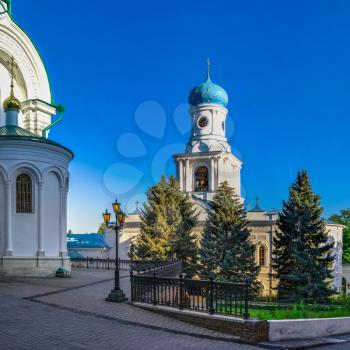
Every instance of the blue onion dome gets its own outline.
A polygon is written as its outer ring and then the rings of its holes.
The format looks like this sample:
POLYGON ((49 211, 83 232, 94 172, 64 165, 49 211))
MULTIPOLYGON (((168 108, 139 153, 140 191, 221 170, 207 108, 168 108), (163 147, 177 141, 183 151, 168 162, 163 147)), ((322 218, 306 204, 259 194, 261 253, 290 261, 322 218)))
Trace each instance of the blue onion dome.
POLYGON ((191 90, 188 100, 190 105, 195 106, 202 104, 210 104, 219 105, 225 107, 228 105, 228 96, 225 90, 217 84, 213 83, 208 74, 207 80, 191 90))

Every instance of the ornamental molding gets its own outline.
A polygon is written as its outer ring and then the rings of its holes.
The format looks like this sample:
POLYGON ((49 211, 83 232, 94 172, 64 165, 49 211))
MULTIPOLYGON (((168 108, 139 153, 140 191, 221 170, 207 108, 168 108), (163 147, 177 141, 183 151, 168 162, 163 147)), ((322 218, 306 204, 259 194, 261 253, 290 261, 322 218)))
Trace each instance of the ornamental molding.
POLYGON ((20 74, 17 75, 17 81, 21 86, 23 83, 25 90, 26 88, 27 99, 40 99, 49 102, 51 101, 51 94, 48 80, 44 65, 36 49, 28 37, 10 18, 7 14, 5 14, 0 16, 0 59, 6 66, 6 62, 12 55, 15 58, 20 74))

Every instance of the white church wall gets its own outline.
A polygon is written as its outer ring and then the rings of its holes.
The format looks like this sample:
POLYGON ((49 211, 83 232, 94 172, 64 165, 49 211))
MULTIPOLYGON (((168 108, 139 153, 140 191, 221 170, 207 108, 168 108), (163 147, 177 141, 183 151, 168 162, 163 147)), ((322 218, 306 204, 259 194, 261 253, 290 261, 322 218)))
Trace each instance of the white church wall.
MULTIPOLYGON (((63 148, 53 145, 34 141, 3 139, 0 144, 0 162, 7 176, 11 181, 11 209, 12 213, 10 223, 5 219, 5 249, 0 250, 3 264, 0 268, 0 275, 27 276, 42 276, 53 275, 57 268, 63 264, 65 268, 70 268, 69 260, 66 256, 66 189, 61 184, 67 184, 68 170, 68 166, 72 156, 70 152, 63 148), (33 190, 33 213, 16 213, 16 176, 23 171, 31 175, 33 190), (9 244, 6 237, 10 237, 9 244)), ((1 199, 7 201, 6 193, 1 199)))
POLYGON ((60 184, 59 180, 57 176, 54 172, 50 172, 44 177, 43 194, 43 203, 44 201, 43 210, 43 220, 44 218, 43 227, 43 231, 45 234, 45 238, 43 242, 45 256, 59 256, 60 237, 61 231, 60 232, 62 217, 61 213, 60 198, 60 184))

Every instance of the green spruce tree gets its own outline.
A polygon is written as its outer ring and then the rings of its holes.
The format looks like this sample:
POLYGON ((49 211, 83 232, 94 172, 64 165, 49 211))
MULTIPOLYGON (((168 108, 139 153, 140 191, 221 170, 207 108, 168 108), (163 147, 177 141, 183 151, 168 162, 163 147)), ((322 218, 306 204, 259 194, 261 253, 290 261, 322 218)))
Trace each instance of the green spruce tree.
POLYGON ((247 227, 246 213, 243 206, 238 196, 234 193, 234 189, 230 187, 227 182, 223 182, 220 186, 210 204, 211 208, 204 230, 201 242, 200 257, 201 255, 201 273, 202 277, 207 279, 211 276, 217 280, 236 282, 242 283, 247 277, 256 292, 259 286, 257 279, 259 268, 255 263, 254 254, 256 247, 251 241, 249 237, 250 233, 247 227))
POLYGON ((97 229, 97 233, 102 234, 104 234, 106 231, 106 225, 105 223, 101 223, 99 226, 98 231, 97 229))
POLYGON ((147 201, 144 205, 141 211, 141 232, 133 247, 133 259, 158 259, 162 260, 177 259, 183 261, 185 271, 190 275, 194 273, 196 267, 198 252, 196 239, 192 232, 197 223, 197 216, 188 197, 181 193, 179 186, 174 177, 171 177, 168 182, 164 176, 161 181, 147 190, 147 201))
POLYGON ((343 263, 345 263, 349 264, 350 262, 350 208, 339 211, 341 212, 337 216, 336 214, 332 215, 329 219, 331 221, 345 226, 343 230, 343 250, 342 259, 343 263))
POLYGON ((289 200, 283 202, 283 207, 277 222, 278 231, 274 239, 273 258, 273 264, 278 282, 277 290, 279 299, 288 302, 325 302, 334 291, 331 287, 332 269, 334 258, 332 251, 334 246, 334 241, 329 238, 324 221, 322 217, 323 210, 320 206, 320 196, 313 193, 306 170, 298 173, 295 183, 291 185, 289 192, 289 200))

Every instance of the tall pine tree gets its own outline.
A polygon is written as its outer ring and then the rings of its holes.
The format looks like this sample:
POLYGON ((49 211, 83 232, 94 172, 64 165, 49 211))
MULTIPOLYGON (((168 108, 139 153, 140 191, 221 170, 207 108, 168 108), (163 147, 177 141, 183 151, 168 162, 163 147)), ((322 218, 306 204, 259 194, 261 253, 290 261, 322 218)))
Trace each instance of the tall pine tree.
POLYGON ((246 213, 243 206, 238 196, 234 193, 234 189, 230 187, 227 182, 223 182, 220 186, 210 204, 211 208, 204 230, 201 242, 200 257, 201 255, 201 274, 203 278, 208 278, 212 276, 217 280, 237 282, 243 282, 246 277, 256 289, 258 286, 257 278, 259 271, 259 267, 255 264, 254 253, 256 248, 249 238, 250 233, 247 227, 246 213))
POLYGON ((164 176, 161 181, 147 191, 147 201, 141 211, 141 232, 134 245, 132 254, 134 259, 157 259, 164 260, 175 259, 182 260, 184 264, 184 269, 189 275, 193 274, 196 268, 198 254, 197 241, 192 231, 197 224, 197 216, 191 202, 187 196, 181 193, 179 186, 174 177, 171 177, 168 182, 164 176))
POLYGON ((320 206, 320 196, 314 194, 306 171, 298 172, 296 182, 290 186, 289 199, 283 202, 283 207, 277 222, 278 231, 274 239, 273 258, 273 266, 276 272, 278 283, 277 290, 279 299, 288 302, 297 302, 301 301, 312 302, 325 302, 334 291, 331 287, 332 269, 334 259, 333 252, 334 242, 328 235, 324 221, 322 217, 323 210, 320 206))

